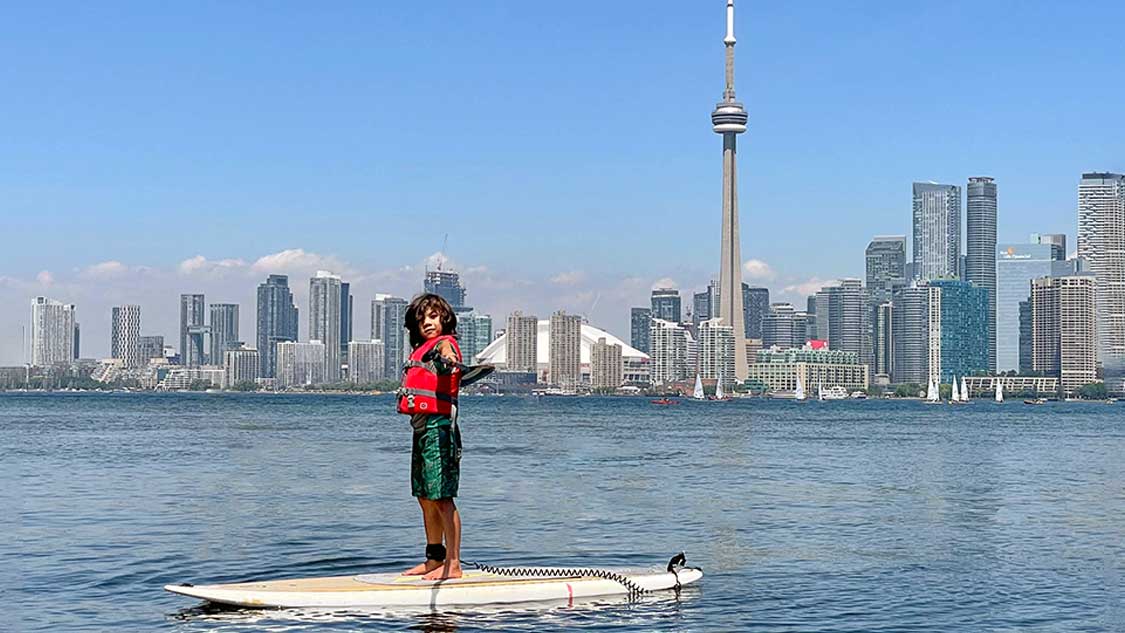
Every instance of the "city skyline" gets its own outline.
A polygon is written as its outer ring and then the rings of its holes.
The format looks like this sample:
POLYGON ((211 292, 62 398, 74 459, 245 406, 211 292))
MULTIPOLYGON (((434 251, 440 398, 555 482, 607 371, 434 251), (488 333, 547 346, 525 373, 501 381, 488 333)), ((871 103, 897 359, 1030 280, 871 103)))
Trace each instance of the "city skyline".
MULTIPOLYGON (((713 137, 702 133, 697 111, 712 105, 721 80, 714 63, 720 31, 714 18, 722 2, 712 7, 654 7, 685 18, 680 27, 637 25, 636 44, 653 28, 684 28, 684 33, 667 41, 691 53, 674 63, 683 84, 670 91, 671 77, 645 89, 662 104, 660 139, 684 143, 687 158, 659 180, 673 179, 680 189, 669 197, 666 185, 655 190, 664 202, 648 204, 649 191, 630 178, 595 189, 612 199, 641 193, 643 197, 609 215, 581 195, 548 205, 566 204, 575 218, 597 217, 604 230, 576 239, 565 230, 545 232, 542 225, 509 224, 511 211, 491 203, 489 214, 472 213, 480 198, 425 200, 422 204, 444 228, 419 239, 355 241, 335 233, 304 230, 305 215, 291 206, 273 206, 285 220, 268 225, 261 204, 272 204, 268 195, 233 213, 228 205, 248 203, 245 197, 202 200, 180 188, 170 191, 167 177, 156 179, 142 203, 158 216, 192 205, 205 221, 222 211, 224 232, 206 232, 206 248, 183 239, 140 240, 134 230, 153 231, 152 221, 114 195, 68 199, 88 183, 73 177, 73 163, 58 161, 58 182, 78 187, 29 193, 43 175, 33 169, 11 169, 4 178, 15 193, 2 203, 14 221, 0 286, 0 364, 16 364, 26 359, 29 298, 43 296, 76 305, 85 357, 108 356, 109 307, 133 303, 145 306, 145 332, 176 341, 175 296, 189 292, 240 305, 243 315, 254 313, 253 288, 269 272, 305 279, 318 269, 333 270, 356 284, 353 294, 361 306, 379 291, 410 298, 418 290, 418 269, 446 255, 432 254, 445 227, 452 236, 451 248, 478 310, 500 318, 516 308, 544 315, 563 308, 622 336, 628 331, 628 306, 643 305, 652 286, 674 285, 683 291, 702 290, 715 275, 713 235, 717 232, 713 137), (671 239, 678 257, 660 264, 623 255, 638 248, 662 248, 671 239), (55 248, 44 251, 27 231, 42 230, 56 221, 76 230, 52 232, 55 248), (654 227, 698 215, 703 220, 669 236, 654 227), (255 251, 246 251, 246 237, 260 232, 255 251), (642 212, 656 224, 638 223, 642 212)), ((873 150, 865 139, 859 155, 893 164, 859 174, 845 163, 808 187, 799 203, 819 230, 809 231, 789 218, 777 201, 789 195, 777 173, 795 153, 842 147, 834 135, 811 138, 780 107, 811 115, 786 97, 792 83, 768 84, 775 70, 765 62, 785 49, 786 8, 746 6, 739 11, 744 79, 739 88, 753 120, 739 173, 746 209, 757 209, 741 240, 745 280, 771 289, 773 300, 803 305, 803 298, 836 279, 863 276, 862 247, 874 234, 910 234, 904 191, 911 181, 935 180, 961 186, 974 174, 989 173, 1004 187, 997 241, 1022 242, 1029 231, 1064 233, 1076 241, 1074 183, 1080 172, 1120 170, 1121 133, 1113 129, 1077 142, 1045 128, 1036 141, 1046 147, 1065 141, 1068 145, 1028 170, 1026 156, 977 151, 971 164, 960 158, 965 152, 933 152, 941 126, 921 130, 910 125, 911 143, 895 144, 904 132, 885 116, 857 128, 877 135, 873 150), (841 187, 864 200, 850 211, 839 208, 841 187), (789 158, 772 166, 763 156, 789 158), (780 231, 784 239, 762 239, 780 231), (914 148, 927 147, 920 159, 914 148)), ((377 236, 386 231, 422 232, 403 223, 412 210, 392 194, 389 207, 369 197, 361 206, 332 194, 318 198, 315 207, 353 229, 377 226, 380 231, 346 231, 377 236)), ((984 109, 993 117, 1006 117, 990 128, 993 134, 966 139, 977 149, 1014 131, 1005 125, 1026 115, 997 106, 984 109)), ((140 168, 123 181, 108 178, 105 191, 128 193, 152 173, 140 168)), ((1015 18, 1019 25, 1044 27, 1055 16, 1050 9, 1034 8, 1015 18)), ((561 155, 571 167, 603 144, 569 144, 561 155)), ((583 6, 541 9, 576 29, 583 6)), ((908 18, 890 10, 873 29, 890 40, 900 37, 889 27, 908 18)), ((305 182, 316 192, 342 184, 314 168, 305 182)), ((1042 61, 1046 51, 1025 41, 1020 69, 1042 61)), ((384 179, 350 181, 349 191, 383 192, 384 179)), ((941 120, 950 126, 981 114, 954 107, 941 120)), ((642 77, 652 70, 626 55, 610 58, 642 77)), ((272 174, 237 160, 229 169, 253 173, 253 184, 272 174)), ((873 100, 863 92, 839 97, 845 110, 873 100)), ((357 164, 384 165, 386 156, 347 154, 357 164)), ((933 111, 922 99, 905 103, 906 112, 933 111)), ((1064 101, 1053 104, 1061 117, 1066 106, 1086 115, 1089 108, 1064 101)), ((593 40, 609 46, 608 34, 593 24, 593 40)), ((451 193, 464 194, 464 178, 449 179, 451 193)), ((397 104, 412 88, 380 95, 397 104)), ((19 75, 13 85, 38 86, 32 77, 19 75)), ((541 156, 533 161, 546 170, 557 157, 541 156)), ((409 159, 411 144, 388 146, 409 159)), ((1086 70, 1074 67, 1064 79, 1075 82, 1086 70)), ((411 14, 412 8, 390 7, 397 19, 411 14)), ((419 25, 390 20, 406 34, 419 25)), ((505 163, 485 161, 493 178, 505 163)), ((295 302, 307 307, 307 298, 297 284, 295 302)), ((653 48, 652 59, 667 62, 667 53, 653 48)), ((1060 73, 1059 59, 1052 59, 1046 70, 1060 73)), ((613 7, 605 18, 612 21, 623 8, 613 7)), ((959 55, 990 53, 969 47, 959 55)), ((1088 48, 1100 45, 1097 37, 1082 42, 1088 48)), ((470 161, 472 175, 480 176, 483 169, 470 161)), ((95 91, 94 98, 111 99, 112 94, 95 91)), ((495 148, 483 147, 484 155, 495 158, 495 148)), ((185 185, 199 176, 188 169, 185 185)), ((9 46, 30 45, 16 37, 9 46)), ((846 30, 835 43, 848 44, 846 30)), ((823 126, 823 119, 798 122, 823 126)), ((40 129, 49 140, 59 133, 40 129)), ((536 187, 520 184, 523 195, 536 187)), ((435 63, 430 59, 403 64, 435 63)))

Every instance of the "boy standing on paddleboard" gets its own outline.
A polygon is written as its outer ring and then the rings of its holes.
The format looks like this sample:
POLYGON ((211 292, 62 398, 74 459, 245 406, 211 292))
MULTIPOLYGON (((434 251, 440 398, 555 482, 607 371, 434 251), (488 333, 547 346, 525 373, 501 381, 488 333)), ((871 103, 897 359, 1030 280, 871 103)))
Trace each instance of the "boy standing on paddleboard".
POLYGON ((456 316, 451 306, 440 296, 428 293, 416 297, 406 309, 405 324, 413 350, 404 369, 403 384, 399 391, 398 412, 412 416, 413 440, 411 472, 412 494, 417 497, 422 511, 427 542, 426 561, 404 572, 408 575, 421 575, 429 581, 463 576, 460 564, 461 520, 454 501, 458 491, 462 443, 457 421, 457 395, 459 387, 461 354, 456 339, 456 316))

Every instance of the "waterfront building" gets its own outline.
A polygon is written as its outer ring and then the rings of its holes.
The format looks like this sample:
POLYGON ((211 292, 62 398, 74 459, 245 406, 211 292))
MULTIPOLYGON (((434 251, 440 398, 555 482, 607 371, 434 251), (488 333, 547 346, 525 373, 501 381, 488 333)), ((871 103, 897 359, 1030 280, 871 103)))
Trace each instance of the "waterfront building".
POLYGON ((427 270, 425 274, 424 287, 425 292, 435 294, 445 299, 457 313, 465 307, 465 300, 466 292, 458 273, 450 271, 439 270, 427 270))
POLYGON ((961 246, 961 222, 960 217, 961 201, 960 188, 954 185, 914 182, 913 187, 913 278, 924 282, 933 279, 959 277, 959 269, 961 246))
POLYGON ((995 394, 997 383, 1001 384, 1002 392, 1010 397, 1017 397, 1021 394, 1036 395, 1058 395, 1058 378, 1054 376, 966 376, 965 382, 970 394, 975 397, 991 397, 995 394))
MULTIPOLYGON (((495 365, 498 371, 502 370, 512 373, 545 375, 549 372, 551 347, 550 342, 550 321, 546 319, 520 323, 516 335, 522 338, 530 338, 514 347, 529 346, 535 349, 534 366, 528 368, 526 360, 522 361, 524 369, 515 369, 508 361, 510 357, 509 337, 513 336, 511 326, 488 345, 477 357, 478 362, 495 365), (533 338, 528 337, 534 331, 533 338)), ((649 355, 637 350, 606 331, 582 322, 580 328, 580 357, 582 382, 589 382, 592 369, 592 346, 603 337, 607 344, 620 346, 624 368, 624 380, 631 384, 647 384, 650 377, 650 360, 649 355)), ((532 353, 528 350, 520 352, 526 357, 532 353)), ((535 318, 521 316, 524 320, 535 318)))
POLYGON ((744 322, 746 339, 763 339, 762 329, 764 320, 770 311, 770 294, 768 288, 758 287, 751 287, 744 283, 743 288, 744 322))
POLYGON ((866 330, 869 319, 867 313, 867 303, 861 279, 848 278, 840 280, 839 284, 825 288, 828 300, 827 319, 822 318, 818 319, 818 329, 821 324, 827 323, 827 333, 817 330, 823 341, 827 339, 830 349, 855 353, 861 361, 867 361, 870 355, 870 339, 866 337, 866 330))
POLYGON ((1033 370, 1043 374, 1058 377, 1063 396, 1074 397, 1081 387, 1097 381, 1097 308, 1096 277, 1092 272, 1058 277, 1044 277, 1032 281, 1031 290, 1033 370))
POLYGON ((622 349, 621 345, 607 343, 606 337, 601 337, 591 346, 590 355, 590 384, 593 389, 616 389, 623 384, 623 370, 622 349))
POLYGON ((350 283, 341 281, 340 310, 340 356, 341 364, 346 365, 349 363, 347 354, 348 348, 348 344, 353 340, 354 304, 354 299, 350 292, 350 283))
POLYGON ((1027 300, 1019 302, 1019 357, 1018 374, 1023 375, 1030 375, 1034 372, 1033 353, 1033 337, 1034 333, 1030 295, 1030 281, 1029 283, 1029 296, 1027 300))
POLYGON ((351 341, 348 345, 348 381, 354 384, 369 384, 385 379, 385 362, 384 355, 385 349, 382 341, 375 340, 373 341, 351 341))
POLYGON ((704 380, 715 380, 727 390, 733 390, 735 382, 734 365, 734 331, 732 327, 723 323, 721 319, 716 318, 705 321, 700 324, 698 341, 699 357, 698 365, 699 373, 704 380))
POLYGON ((73 345, 73 359, 76 360, 80 359, 80 325, 76 320, 74 324, 73 345))
POLYGON ((581 317, 577 315, 569 315, 559 310, 550 317, 548 369, 549 383, 565 389, 573 390, 581 381, 581 317))
POLYGON ((1078 256, 1087 262, 1090 271, 1096 275, 1098 348, 1098 358, 1102 366, 1107 389, 1113 394, 1125 394, 1125 175, 1113 173, 1096 172, 1083 174, 1078 193, 1078 256))
POLYGON ((532 315, 524 315, 519 310, 509 316, 505 335, 506 351, 506 369, 510 371, 523 372, 537 372, 539 363, 537 338, 538 318, 532 315))
POLYGON ((631 331, 630 342, 632 347, 646 354, 650 352, 650 340, 649 336, 652 316, 652 310, 649 308, 639 308, 635 307, 631 309, 630 321, 631 319, 631 331))
POLYGON ((883 382, 889 382, 893 374, 894 360, 893 315, 894 307, 892 294, 892 300, 881 304, 876 308, 875 319, 873 351, 874 363, 872 367, 876 380, 883 382))
POLYGON ((151 336, 143 336, 139 337, 140 357, 142 363, 147 363, 153 359, 164 359, 164 337, 161 335, 153 335, 151 336))
POLYGON ((147 359, 142 359, 140 350, 141 308, 138 304, 112 307, 111 340, 111 354, 113 358, 122 360, 121 365, 127 369, 135 368, 147 363, 147 359))
POLYGON ((327 347, 322 341, 312 340, 307 343, 303 343, 291 341, 284 341, 276 343, 277 357, 277 368, 276 385, 281 388, 322 384, 326 381, 325 371, 327 367, 326 360, 328 356, 327 347))
POLYGON ((687 379, 690 366, 688 360, 688 346, 689 332, 678 323, 654 318, 651 322, 650 332, 652 366, 651 377, 654 384, 669 384, 687 379))
POLYGON ((875 236, 869 243, 865 251, 865 274, 866 287, 870 290, 873 301, 881 303, 888 301, 892 298, 894 289, 907 285, 906 268, 906 237, 902 235, 892 235, 888 236, 875 236))
POLYGON ((988 355, 988 290, 961 280, 935 280, 928 283, 931 289, 936 287, 940 293, 940 348, 939 369, 934 372, 942 383, 947 383, 957 377, 989 372, 988 355))
POLYGON ((739 226, 736 147, 738 134, 746 132, 748 117, 742 104, 736 100, 734 77, 734 50, 736 43, 734 32, 734 0, 728 0, 726 12, 726 35, 723 41, 725 49, 725 87, 722 100, 716 106, 711 116, 714 132, 723 135, 721 251, 719 271, 718 305, 711 316, 723 319, 724 323, 732 327, 735 335, 735 373, 737 381, 744 381, 748 374, 742 288, 742 265, 739 226))
POLYGON ((755 363, 750 364, 748 383, 752 389, 773 392, 792 392, 796 389, 799 378, 807 393, 814 393, 819 386, 829 389, 838 385, 849 391, 866 390, 869 386, 869 367, 859 362, 857 354, 836 350, 815 350, 807 348, 782 349, 770 348, 758 351, 755 363))
POLYGON ((309 339, 320 341, 325 345, 325 368, 323 376, 323 382, 331 383, 340 381, 341 310, 342 282, 340 277, 327 271, 317 271, 314 277, 310 278, 309 297, 309 339))
POLYGON ((465 364, 475 363, 474 359, 480 352, 484 350, 493 339, 493 326, 491 316, 474 312, 458 315, 457 329, 459 336, 459 344, 465 364))
POLYGON ((967 185, 966 220, 966 236, 967 248, 962 278, 988 291, 989 311, 987 323, 989 340, 988 353, 990 371, 995 372, 997 365, 997 257, 997 187, 992 177, 971 177, 967 185))
POLYGON ((711 300, 713 293, 709 286, 705 291, 692 294, 692 322, 693 328, 697 330, 701 322, 711 318, 712 309, 711 300))
POLYGON ((678 290, 670 288, 661 288, 652 290, 651 295, 651 312, 652 318, 657 318, 678 323, 682 321, 682 315, 681 298, 678 290))
POLYGON ((256 310, 256 341, 261 363, 260 378, 276 378, 276 355, 275 350, 277 343, 285 341, 297 341, 299 331, 299 313, 288 285, 288 277, 284 275, 269 275, 266 280, 257 287, 256 310))
POLYGON ((77 333, 76 306, 38 296, 31 301, 31 364, 40 368, 62 363, 69 363, 77 357, 75 351, 77 347, 76 339, 77 333))
POLYGON ((807 340, 820 340, 818 334, 818 321, 816 313, 816 294, 806 297, 806 336, 807 340))
POLYGON ((1030 237, 1030 243, 1046 245, 1050 246, 1051 250, 1051 259, 1057 261, 1065 261, 1067 258, 1067 238, 1065 234, 1045 234, 1033 233, 1030 237))
POLYGON ((770 305, 770 311, 763 321, 763 329, 762 346, 766 348, 775 347, 783 349, 802 347, 807 339, 808 315, 802 312, 797 312, 793 305, 789 303, 775 303, 770 305))
POLYGON ((408 332, 405 328, 406 311, 409 304, 405 299, 385 294, 376 294, 371 306, 371 339, 383 341, 384 347, 384 375, 386 379, 400 380, 403 365, 409 356, 410 345, 408 332))
POLYGON ((180 294, 180 351, 183 364, 188 367, 199 367, 207 363, 206 357, 207 351, 203 346, 203 338, 197 329, 196 336, 192 336, 191 328, 205 326, 206 313, 205 298, 203 294, 180 294))
MULTIPOLYGON (((940 314, 935 319, 931 318, 931 295, 938 295, 940 291, 936 288, 932 289, 922 283, 896 289, 893 295, 891 314, 891 326, 893 343, 891 353, 892 361, 890 369, 893 384, 928 384, 930 377, 930 351, 931 323, 935 321, 940 325, 940 314)), ((937 343, 940 351, 940 339, 937 343)))
POLYGON ((210 387, 218 389, 226 387, 226 371, 223 367, 205 366, 199 367, 175 367, 164 370, 164 378, 157 383, 156 388, 162 390, 186 390, 192 387, 194 383, 202 381, 209 383, 210 387))
POLYGON ((232 345, 240 344, 239 325, 239 304, 221 303, 210 305, 210 358, 215 364, 223 363, 225 359, 225 353, 232 345))
POLYGON ((227 347, 223 352, 223 365, 225 372, 225 386, 232 387, 243 382, 256 382, 260 377, 261 360, 258 350, 244 347, 236 348, 227 347))
POLYGON ((1032 280, 1041 277, 1066 275, 1081 271, 1081 260, 1058 261, 1054 257, 1056 252, 1052 244, 1024 243, 998 244, 996 256, 996 369, 1000 372, 1020 369, 1020 304, 1029 299, 1032 280))

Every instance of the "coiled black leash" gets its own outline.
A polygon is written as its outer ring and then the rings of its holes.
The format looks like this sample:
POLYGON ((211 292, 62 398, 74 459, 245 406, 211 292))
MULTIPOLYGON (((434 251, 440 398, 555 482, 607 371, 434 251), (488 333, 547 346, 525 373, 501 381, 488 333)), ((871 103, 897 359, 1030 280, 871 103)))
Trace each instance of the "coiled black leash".
MULTIPOLYGON (((617 583, 628 589, 628 596, 632 599, 651 592, 633 581, 628 577, 614 571, 594 568, 534 568, 500 567, 478 562, 461 560, 461 563, 485 572, 504 576, 532 578, 539 577, 561 578, 594 577, 609 580, 617 583)), ((678 571, 686 567, 686 555, 682 552, 671 558, 666 569, 675 575, 676 582, 674 589, 678 594, 682 586, 679 581, 678 571)))

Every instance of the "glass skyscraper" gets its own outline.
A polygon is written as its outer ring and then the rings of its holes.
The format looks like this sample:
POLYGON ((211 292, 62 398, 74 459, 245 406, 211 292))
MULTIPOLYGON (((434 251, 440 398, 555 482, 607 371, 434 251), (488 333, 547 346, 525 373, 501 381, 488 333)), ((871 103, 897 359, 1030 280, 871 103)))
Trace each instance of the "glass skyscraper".
POLYGON ((745 337, 749 339, 763 339, 763 322, 770 310, 770 294, 768 288, 756 287, 751 287, 744 283, 742 284, 745 330, 745 337))
POLYGON ((260 363, 260 376, 264 378, 272 378, 276 376, 276 344, 285 341, 298 341, 298 309, 294 304, 292 292, 288 286, 288 277, 284 275, 269 275, 266 281, 257 287, 257 300, 256 339, 260 363))
POLYGON ((996 301, 997 283, 996 279, 997 211, 997 187, 993 179, 988 177, 974 177, 969 179, 967 190, 966 217, 966 234, 967 250, 962 278, 989 291, 989 364, 991 369, 996 369, 996 301))
POLYGON ((678 290, 674 289, 663 288, 653 290, 651 294, 651 304, 652 318, 660 319, 679 324, 682 318, 682 313, 681 298, 678 290))
POLYGON ((988 352, 988 290, 961 280, 937 280, 929 282, 930 287, 940 288, 940 380, 945 384, 955 377, 985 373, 989 371, 988 352))
POLYGON ((1020 303, 1029 300, 1032 280, 1040 277, 1066 275, 1077 271, 1076 261, 1058 261, 1054 259, 1056 252, 1050 243, 1037 243, 1019 244, 999 244, 996 251, 997 298, 996 303, 996 343, 997 357, 996 370, 1000 372, 1021 370, 1020 345, 1020 303))
POLYGON ((960 274, 961 229, 960 211, 961 207, 960 187, 953 185, 914 182, 913 187, 913 278, 923 281, 946 278, 957 278, 960 274))
POLYGON ((631 308, 631 330, 630 345, 637 350, 649 354, 651 353, 651 342, 650 331, 652 316, 652 312, 650 308, 635 308, 631 308))

